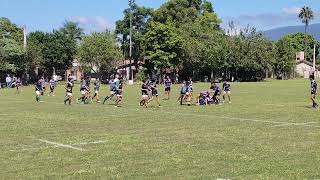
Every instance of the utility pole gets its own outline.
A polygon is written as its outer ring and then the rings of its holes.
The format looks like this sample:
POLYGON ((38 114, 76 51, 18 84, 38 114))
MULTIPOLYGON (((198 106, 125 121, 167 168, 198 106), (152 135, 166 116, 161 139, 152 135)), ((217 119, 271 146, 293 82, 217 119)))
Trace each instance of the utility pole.
POLYGON ((316 44, 314 44, 313 58, 313 67, 315 71, 316 69, 316 44))
POLYGON ((23 26, 23 39, 24 37, 23 41, 24 39, 23 43, 23 47, 26 51, 27 45, 27 31, 26 26, 23 26))
POLYGON ((314 44, 313 58, 313 68, 314 76, 317 77, 316 61, 316 44, 314 44))
POLYGON ((132 47, 133 49, 132 40, 132 8, 134 1, 135 0, 129 0, 130 12, 130 47, 129 54, 130 60, 129 75, 129 80, 133 80, 132 64, 132 47))

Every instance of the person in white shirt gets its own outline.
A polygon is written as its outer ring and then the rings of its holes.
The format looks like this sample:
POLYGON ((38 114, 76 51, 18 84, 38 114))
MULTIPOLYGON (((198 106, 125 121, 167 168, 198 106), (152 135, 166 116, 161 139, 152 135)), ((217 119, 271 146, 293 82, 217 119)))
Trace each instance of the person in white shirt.
POLYGON ((6 78, 6 82, 7 88, 11 88, 12 83, 12 79, 9 74, 8 74, 6 78))

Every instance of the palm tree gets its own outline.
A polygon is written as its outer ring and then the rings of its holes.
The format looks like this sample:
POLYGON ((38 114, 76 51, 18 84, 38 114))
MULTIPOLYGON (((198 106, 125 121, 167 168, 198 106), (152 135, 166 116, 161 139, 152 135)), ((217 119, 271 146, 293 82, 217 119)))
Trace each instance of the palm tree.
POLYGON ((307 35, 307 28, 309 25, 310 21, 314 18, 314 14, 311 8, 307 6, 304 6, 301 10, 298 16, 305 25, 305 53, 308 53, 306 52, 307 50, 307 37, 306 39, 307 35))

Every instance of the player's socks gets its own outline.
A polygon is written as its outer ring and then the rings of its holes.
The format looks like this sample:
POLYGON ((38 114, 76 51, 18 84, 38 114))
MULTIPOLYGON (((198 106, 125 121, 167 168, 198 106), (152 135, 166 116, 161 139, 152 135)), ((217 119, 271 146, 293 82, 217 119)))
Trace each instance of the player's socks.
POLYGON ((145 104, 145 100, 141 100, 139 104, 141 105, 139 106, 144 106, 145 104))

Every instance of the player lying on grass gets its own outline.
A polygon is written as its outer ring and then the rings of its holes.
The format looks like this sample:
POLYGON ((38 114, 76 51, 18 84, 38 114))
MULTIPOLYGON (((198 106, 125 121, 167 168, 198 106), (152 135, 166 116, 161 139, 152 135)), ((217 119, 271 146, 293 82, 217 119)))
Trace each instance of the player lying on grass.
POLYGON ((205 91, 206 92, 201 92, 199 96, 198 95, 196 105, 199 106, 204 106, 209 104, 208 101, 208 96, 209 92, 205 91))
POLYGON ((71 105, 73 94, 72 95, 74 84, 72 78, 69 78, 67 83, 66 86, 66 96, 64 102, 65 105, 68 101, 69 106, 70 105, 71 105))
POLYGON ((314 78, 314 75, 312 75, 310 76, 311 86, 311 94, 312 106, 313 108, 317 108, 318 106, 317 101, 316 103, 317 88, 317 83, 314 78))

